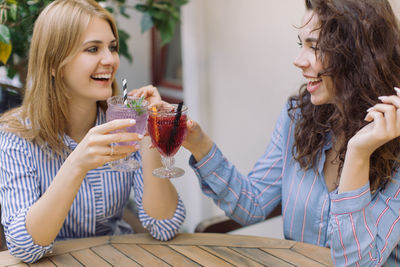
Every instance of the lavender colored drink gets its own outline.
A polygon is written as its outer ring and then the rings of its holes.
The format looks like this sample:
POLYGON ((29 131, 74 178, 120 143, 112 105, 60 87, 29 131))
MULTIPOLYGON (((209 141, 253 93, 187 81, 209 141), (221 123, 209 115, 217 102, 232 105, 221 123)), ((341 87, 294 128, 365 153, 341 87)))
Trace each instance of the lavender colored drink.
MULTIPOLYGON (((128 97, 126 106, 124 103, 123 97, 119 96, 113 96, 107 100, 108 108, 106 112, 106 118, 107 122, 117 119, 136 119, 136 124, 128 128, 115 131, 116 132, 120 132, 127 131, 132 133, 136 133, 144 135, 146 131, 147 125, 148 114, 147 109, 148 104, 146 100, 141 99, 137 98, 128 97)), ((139 162, 138 162, 132 158, 132 155, 120 160, 111 162, 109 164, 111 168, 120 171, 130 171, 138 169, 140 166, 139 162)), ((112 145, 132 145, 137 142, 122 142, 112 145)))

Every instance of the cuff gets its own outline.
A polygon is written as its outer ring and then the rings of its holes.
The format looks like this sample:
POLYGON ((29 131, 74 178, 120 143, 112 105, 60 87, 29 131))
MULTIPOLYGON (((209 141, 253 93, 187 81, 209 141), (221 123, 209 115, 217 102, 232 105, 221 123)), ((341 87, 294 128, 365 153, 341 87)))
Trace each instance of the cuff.
POLYGON ((198 162, 196 162, 192 154, 189 160, 189 164, 193 169, 197 175, 199 177, 203 178, 207 177, 213 173, 217 168, 221 166, 221 165, 224 160, 222 153, 215 144, 214 144, 212 148, 206 156, 198 162))
POLYGON ((142 202, 138 203, 139 218, 143 225, 155 239, 163 241, 167 241, 173 238, 179 230, 185 219, 186 213, 185 208, 183 202, 178 195, 178 202, 177 207, 174 214, 172 218, 159 220, 152 217, 147 214, 144 209, 142 202))
POLYGON ((363 209, 370 203, 371 200, 370 187, 368 182, 367 184, 360 188, 352 191, 337 194, 337 190, 331 193, 331 209, 332 213, 337 215, 341 214, 350 213, 356 212, 363 209))
POLYGON ((26 262, 32 263, 40 259, 44 255, 48 252, 50 252, 54 244, 54 242, 47 246, 42 246, 35 244, 31 236, 28 232, 26 228, 26 215, 28 211, 28 208, 26 208, 13 220, 12 224, 7 227, 5 234, 7 244, 10 254, 19 258, 26 262))

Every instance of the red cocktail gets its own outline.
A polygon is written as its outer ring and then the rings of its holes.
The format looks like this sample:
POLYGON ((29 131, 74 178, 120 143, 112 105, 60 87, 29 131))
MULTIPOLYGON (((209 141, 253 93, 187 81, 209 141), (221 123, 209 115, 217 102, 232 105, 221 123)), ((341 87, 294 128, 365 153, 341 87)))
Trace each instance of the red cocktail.
POLYGON ((184 170, 173 166, 174 162, 174 158, 173 157, 179 149, 185 137, 187 129, 186 127, 187 117, 187 107, 183 105, 180 107, 174 104, 173 105, 167 104, 169 105, 160 105, 152 107, 149 111, 149 115, 147 127, 153 144, 161 154, 164 168, 160 168, 153 171, 153 175, 162 178, 171 178, 178 177, 184 174, 184 170))

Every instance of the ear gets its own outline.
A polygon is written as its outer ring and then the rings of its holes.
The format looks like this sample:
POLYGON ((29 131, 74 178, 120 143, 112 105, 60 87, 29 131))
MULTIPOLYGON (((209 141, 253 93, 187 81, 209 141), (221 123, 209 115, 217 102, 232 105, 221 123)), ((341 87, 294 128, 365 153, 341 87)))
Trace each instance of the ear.
POLYGON ((52 68, 51 70, 51 74, 54 79, 55 76, 55 69, 52 68))

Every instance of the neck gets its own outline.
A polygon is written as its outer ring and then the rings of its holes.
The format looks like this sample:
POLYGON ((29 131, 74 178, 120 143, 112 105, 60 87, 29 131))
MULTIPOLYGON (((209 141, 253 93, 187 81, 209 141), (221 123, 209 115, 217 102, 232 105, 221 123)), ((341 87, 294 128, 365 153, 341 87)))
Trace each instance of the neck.
POLYGON ((67 133, 72 139, 78 143, 84 138, 87 133, 94 125, 96 120, 97 114, 97 105, 98 104, 94 103, 90 105, 70 105, 69 116, 70 119, 68 124, 67 133))

